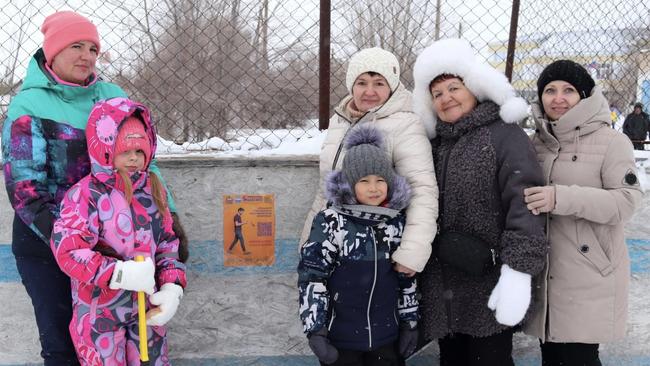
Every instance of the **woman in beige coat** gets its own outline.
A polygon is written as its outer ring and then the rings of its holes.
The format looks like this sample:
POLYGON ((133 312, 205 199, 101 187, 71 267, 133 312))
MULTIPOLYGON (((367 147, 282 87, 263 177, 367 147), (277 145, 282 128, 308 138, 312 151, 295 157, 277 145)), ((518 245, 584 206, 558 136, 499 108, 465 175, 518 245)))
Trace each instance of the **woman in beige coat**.
POLYGON ((412 189, 412 198, 406 212, 406 225, 400 246, 391 257, 396 264, 396 270, 412 275, 423 270, 431 252, 431 245, 436 229, 437 207, 437 188, 433 166, 431 146, 420 118, 413 112, 411 94, 400 82, 400 68, 397 58, 388 51, 376 47, 359 51, 350 60, 347 71, 346 84, 350 94, 342 100, 330 121, 329 128, 320 155, 320 176, 319 189, 305 223, 301 239, 301 245, 307 239, 315 213, 326 207, 323 191, 324 177, 333 169, 340 169, 345 151, 342 144, 345 136, 352 126, 362 123, 372 123, 381 131, 385 139, 385 147, 392 160, 397 174, 405 177, 412 189))
POLYGON ((533 142, 548 185, 524 190, 527 206, 534 214, 547 213, 547 232, 550 246, 547 266, 537 280, 536 292, 537 300, 533 315, 524 327, 525 332, 540 339, 543 365, 601 365, 598 354, 599 343, 611 341, 625 335, 630 268, 628 253, 623 234, 623 225, 629 220, 642 197, 635 167, 632 145, 627 137, 612 129, 608 102, 587 71, 580 65, 568 60, 559 60, 546 67, 538 80, 539 101, 532 106, 536 126, 533 142))

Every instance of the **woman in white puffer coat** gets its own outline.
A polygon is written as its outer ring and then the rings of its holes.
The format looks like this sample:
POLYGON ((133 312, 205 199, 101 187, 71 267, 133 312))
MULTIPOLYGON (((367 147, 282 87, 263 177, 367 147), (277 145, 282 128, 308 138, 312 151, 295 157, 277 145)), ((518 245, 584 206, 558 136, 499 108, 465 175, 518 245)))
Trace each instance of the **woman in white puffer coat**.
POLYGON ((323 193, 323 179, 331 170, 340 169, 345 153, 343 146, 344 137, 352 126, 362 123, 371 123, 381 131, 385 138, 385 147, 392 160, 397 174, 405 177, 412 188, 413 195, 406 212, 406 226, 402 239, 402 243, 392 257, 398 271, 411 275, 422 271, 431 253, 431 243, 436 232, 437 206, 438 191, 433 166, 431 146, 424 127, 418 115, 412 111, 412 94, 400 83, 400 69, 398 60, 393 54, 380 48, 375 47, 361 50, 350 59, 346 76, 346 85, 350 94, 341 101, 330 121, 329 128, 320 155, 320 175, 319 188, 305 223, 300 242, 304 243, 308 236, 315 213, 326 207, 326 200, 323 193))

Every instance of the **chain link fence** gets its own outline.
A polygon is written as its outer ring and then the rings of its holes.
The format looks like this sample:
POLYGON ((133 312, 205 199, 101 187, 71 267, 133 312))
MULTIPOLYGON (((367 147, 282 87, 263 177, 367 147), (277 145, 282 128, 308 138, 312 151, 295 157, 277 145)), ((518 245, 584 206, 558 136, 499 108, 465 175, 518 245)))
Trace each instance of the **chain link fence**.
MULTIPOLYGON (((321 4, 316 0, 126 0, 78 1, 32 0, 21 2, 1 0, 0 31, 0 107, 4 113, 10 96, 18 91, 30 57, 41 45, 40 25, 46 16, 57 10, 70 9, 85 15, 97 25, 102 39, 102 54, 98 61, 98 71, 102 77, 123 87, 131 97, 149 106, 153 111, 160 135, 168 151, 220 151, 274 148, 280 144, 312 137, 318 133, 319 12, 321 4)), ((545 65, 558 58, 570 58, 584 65, 604 89, 614 111, 624 116, 638 100, 650 110, 650 2, 643 0, 586 1, 526 0, 519 2, 519 12, 512 17, 513 2, 494 0, 404 0, 331 0, 330 111, 347 93, 344 83, 347 58, 361 48, 379 46, 394 52, 402 62, 402 79, 408 88, 412 88, 412 65, 418 53, 435 39, 459 36, 468 40, 486 60, 504 71, 511 20, 517 21, 512 80, 516 88, 531 101, 536 95, 535 81, 545 65)))

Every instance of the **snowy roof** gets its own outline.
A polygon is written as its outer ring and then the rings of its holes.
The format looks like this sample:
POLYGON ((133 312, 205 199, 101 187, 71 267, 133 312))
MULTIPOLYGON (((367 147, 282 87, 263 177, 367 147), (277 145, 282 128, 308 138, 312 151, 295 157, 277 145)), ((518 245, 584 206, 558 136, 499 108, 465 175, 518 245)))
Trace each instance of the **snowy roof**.
POLYGON ((647 33, 647 29, 595 29, 587 31, 561 32, 550 34, 545 38, 538 35, 525 35, 518 38, 518 42, 523 42, 533 40, 538 42, 538 47, 529 51, 521 50, 517 50, 519 58, 548 56, 546 57, 573 56, 621 56, 629 53, 635 43, 642 38, 643 34, 647 33))

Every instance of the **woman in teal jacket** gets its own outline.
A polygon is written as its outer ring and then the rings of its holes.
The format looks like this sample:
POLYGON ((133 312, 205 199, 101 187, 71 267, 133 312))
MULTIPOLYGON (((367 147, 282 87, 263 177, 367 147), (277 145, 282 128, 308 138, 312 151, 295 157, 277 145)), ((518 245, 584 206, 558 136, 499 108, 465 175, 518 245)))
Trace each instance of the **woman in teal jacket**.
POLYGON ((126 93, 117 85, 102 81, 95 75, 95 64, 101 47, 96 27, 86 18, 71 11, 61 11, 48 16, 41 27, 44 38, 43 46, 31 59, 21 90, 11 101, 2 133, 3 173, 10 201, 15 212, 12 235, 12 249, 20 276, 33 305, 42 349, 41 354, 45 365, 79 365, 67 328, 71 318, 70 278, 61 272, 49 247, 49 241, 54 222, 59 214, 59 204, 68 189, 91 171, 85 136, 85 129, 90 110, 97 101, 114 97, 126 97, 126 93))

